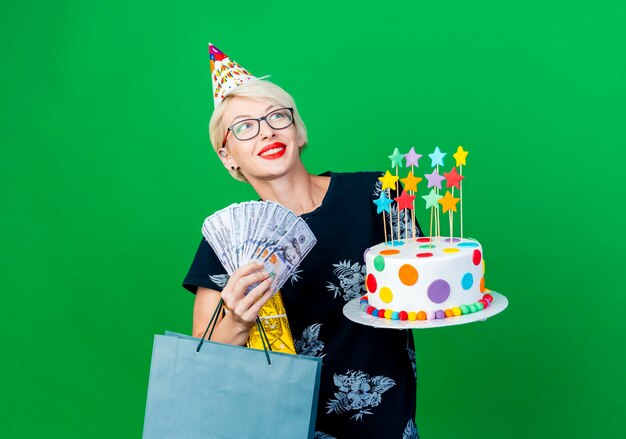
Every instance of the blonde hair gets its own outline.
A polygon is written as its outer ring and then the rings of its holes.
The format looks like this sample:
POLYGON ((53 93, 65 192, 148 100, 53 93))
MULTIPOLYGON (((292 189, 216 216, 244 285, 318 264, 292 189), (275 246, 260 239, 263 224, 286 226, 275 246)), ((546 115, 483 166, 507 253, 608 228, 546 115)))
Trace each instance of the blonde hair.
MULTIPOLYGON (((298 137, 303 141, 303 145, 300 150, 305 147, 308 142, 307 129, 300 115, 292 96, 279 86, 269 81, 264 80, 265 76, 251 81, 238 86, 228 93, 222 101, 214 110, 209 123, 209 133, 212 146, 217 154, 222 147, 222 143, 226 134, 227 130, 223 123, 223 118, 229 103, 232 98, 237 97, 244 97, 254 99, 263 99, 282 107, 294 109, 294 123, 298 137)), ((227 169, 232 177, 243 182, 247 182, 247 180, 239 170, 227 169)))

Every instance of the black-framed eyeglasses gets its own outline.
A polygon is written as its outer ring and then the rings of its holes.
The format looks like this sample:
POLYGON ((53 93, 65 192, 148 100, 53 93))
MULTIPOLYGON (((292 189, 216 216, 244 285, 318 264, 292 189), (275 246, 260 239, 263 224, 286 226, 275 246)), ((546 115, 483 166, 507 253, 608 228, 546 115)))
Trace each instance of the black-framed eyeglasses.
POLYGON ((273 129, 280 130, 287 128, 293 124, 294 114, 294 108, 279 108, 269 113, 265 116, 260 118, 250 118, 239 121, 228 127, 222 146, 224 145, 230 132, 240 141, 250 140, 258 135, 260 131, 260 124, 264 119, 268 125, 273 129))

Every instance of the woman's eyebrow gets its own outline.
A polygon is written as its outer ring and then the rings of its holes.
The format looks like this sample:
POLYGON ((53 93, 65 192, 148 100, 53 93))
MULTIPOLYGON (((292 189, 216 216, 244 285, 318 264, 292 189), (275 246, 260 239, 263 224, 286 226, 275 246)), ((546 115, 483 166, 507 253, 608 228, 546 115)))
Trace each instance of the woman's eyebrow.
POLYGON ((238 115, 240 116, 236 116, 232 121, 233 124, 236 120, 243 118, 252 118, 252 116, 248 115, 238 115))
MULTIPOLYGON (((236 116, 232 121, 233 124, 237 119, 246 118, 252 118, 252 116, 248 115, 238 115, 240 116, 236 116)), ((273 107, 277 106, 276 104, 272 104, 268 106, 264 111, 268 111, 273 107)))

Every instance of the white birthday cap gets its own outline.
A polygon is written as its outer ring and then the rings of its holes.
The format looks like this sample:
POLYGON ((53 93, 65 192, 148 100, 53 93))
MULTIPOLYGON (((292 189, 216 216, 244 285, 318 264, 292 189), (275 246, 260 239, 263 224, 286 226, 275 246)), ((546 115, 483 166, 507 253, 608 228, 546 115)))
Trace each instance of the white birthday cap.
POLYGON ((236 87, 240 85, 258 78, 253 76, 244 68, 236 62, 232 60, 226 55, 211 43, 209 43, 209 48, 210 66, 212 78, 212 83, 214 102, 215 108, 221 102, 228 93, 236 87))

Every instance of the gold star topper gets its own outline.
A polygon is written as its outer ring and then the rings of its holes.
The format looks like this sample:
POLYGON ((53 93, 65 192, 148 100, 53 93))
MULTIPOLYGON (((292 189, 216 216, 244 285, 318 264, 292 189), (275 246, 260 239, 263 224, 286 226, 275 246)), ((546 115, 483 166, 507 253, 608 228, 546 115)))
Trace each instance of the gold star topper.
POLYGON ((400 179, 400 180, 403 184, 405 192, 411 190, 415 192, 418 192, 417 184, 423 180, 421 177, 416 177, 414 176, 412 171, 409 171, 409 173, 406 178, 400 179))
POLYGON ((445 213, 449 210, 451 210, 455 212, 457 211, 456 206, 460 199, 452 197, 450 191, 447 191, 444 197, 438 200, 438 202, 442 205, 443 209, 443 213, 445 213))
POLYGON ((382 190, 389 189, 395 189, 396 185, 396 181, 397 182, 399 177, 391 175, 389 171, 387 170, 385 175, 382 177, 377 178, 382 182, 382 190))
POLYGON ((461 165, 466 165, 466 159, 469 151, 465 151, 462 146, 459 145, 456 152, 453 156, 455 158, 456 162, 456 167, 458 167, 461 165))

